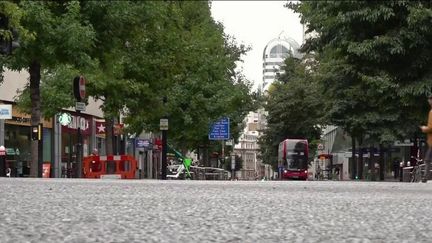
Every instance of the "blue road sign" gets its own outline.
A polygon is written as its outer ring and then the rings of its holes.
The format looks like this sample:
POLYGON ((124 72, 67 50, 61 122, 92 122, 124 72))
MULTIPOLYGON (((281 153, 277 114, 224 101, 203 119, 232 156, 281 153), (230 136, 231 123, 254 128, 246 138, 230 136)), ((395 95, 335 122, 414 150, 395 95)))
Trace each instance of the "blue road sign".
POLYGON ((145 148, 143 149, 148 150, 152 148, 153 144, 152 145, 151 140, 147 139, 139 139, 139 138, 135 140, 136 144, 136 148, 145 148))
POLYGON ((209 132, 209 140, 226 140, 230 139, 230 122, 229 118, 225 117, 224 117, 212 124, 212 125, 209 132))

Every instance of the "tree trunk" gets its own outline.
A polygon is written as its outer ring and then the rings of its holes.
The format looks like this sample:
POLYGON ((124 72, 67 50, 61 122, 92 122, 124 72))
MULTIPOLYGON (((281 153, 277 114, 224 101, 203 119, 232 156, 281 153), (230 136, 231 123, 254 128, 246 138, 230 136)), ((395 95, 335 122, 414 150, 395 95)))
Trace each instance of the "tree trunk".
MULTIPOLYGON (((41 66, 39 62, 33 61, 29 67, 30 81, 30 87, 31 109, 31 125, 36 126, 40 123, 41 117, 41 109, 40 90, 41 66)), ((30 177, 38 177, 38 160, 39 156, 38 153, 39 149, 38 146, 38 142, 38 140, 31 141, 31 155, 30 173, 30 177)))

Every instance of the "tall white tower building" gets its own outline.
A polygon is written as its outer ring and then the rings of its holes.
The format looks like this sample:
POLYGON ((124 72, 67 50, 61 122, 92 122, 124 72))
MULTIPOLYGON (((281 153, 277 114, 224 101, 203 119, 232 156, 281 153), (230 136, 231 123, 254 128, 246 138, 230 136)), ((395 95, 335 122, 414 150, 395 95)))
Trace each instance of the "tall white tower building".
POLYGON ((299 51, 300 45, 293 39, 285 35, 285 32, 282 32, 278 37, 268 42, 264 49, 263 54, 263 81, 261 89, 263 92, 267 91, 271 83, 280 75, 284 73, 283 67, 285 59, 291 54, 294 58, 302 59, 302 55, 299 51))

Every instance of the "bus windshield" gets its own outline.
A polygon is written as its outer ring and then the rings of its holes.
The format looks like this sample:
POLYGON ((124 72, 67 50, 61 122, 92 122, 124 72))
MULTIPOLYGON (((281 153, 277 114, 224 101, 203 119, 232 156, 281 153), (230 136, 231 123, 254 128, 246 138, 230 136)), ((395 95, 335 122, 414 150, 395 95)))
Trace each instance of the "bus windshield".
POLYGON ((295 141, 287 143, 286 160, 286 165, 288 170, 290 170, 307 169, 308 167, 307 161, 308 159, 307 148, 307 144, 301 141, 295 141))
POLYGON ((287 167, 289 170, 306 169, 307 167, 307 158, 304 153, 300 154, 288 154, 287 157, 287 167))

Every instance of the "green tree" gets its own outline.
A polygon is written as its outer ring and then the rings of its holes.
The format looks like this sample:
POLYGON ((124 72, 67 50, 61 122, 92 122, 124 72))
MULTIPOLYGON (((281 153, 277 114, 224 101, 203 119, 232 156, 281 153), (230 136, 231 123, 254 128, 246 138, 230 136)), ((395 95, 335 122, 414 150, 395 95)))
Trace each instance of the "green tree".
POLYGON ((210 124, 222 116, 231 117, 231 130, 237 138, 242 119, 253 102, 250 93, 250 84, 239 74, 234 71, 236 62, 248 50, 243 46, 237 46, 233 39, 224 35, 222 25, 214 22, 211 17, 208 2, 143 2, 121 1, 109 3, 98 1, 83 1, 81 11, 85 22, 92 26, 95 34, 93 48, 87 52, 91 59, 86 67, 68 64, 55 66, 43 73, 45 79, 43 92, 44 100, 51 101, 45 106, 47 115, 55 114, 59 108, 71 106, 73 102, 70 90, 63 87, 72 85, 70 81, 78 72, 84 74, 88 81, 88 94, 104 102, 102 107, 108 127, 107 142, 107 153, 112 153, 112 125, 121 112, 124 116, 128 134, 140 134, 143 130, 155 132, 159 131, 159 119, 166 114, 170 119, 170 142, 180 149, 192 149, 208 141, 207 135, 210 124), (163 97, 167 97, 167 104, 162 103, 163 97))
POLYGON ((200 2, 174 2, 167 5, 167 12, 164 18, 165 35, 160 36, 166 41, 159 41, 154 44, 163 45, 157 48, 157 53, 163 52, 163 57, 153 56, 157 67, 151 68, 142 65, 146 70, 134 69, 128 69, 135 75, 147 79, 160 80, 152 91, 156 96, 154 104, 147 109, 143 108, 143 102, 128 103, 127 107, 130 113, 135 115, 127 117, 128 122, 139 130, 144 128, 149 131, 157 131, 160 117, 169 116, 169 136, 170 142, 180 149, 193 149, 208 141, 207 135, 210 124, 223 116, 231 117, 232 131, 237 135, 240 130, 237 126, 242 120, 252 101, 250 94, 250 84, 234 71, 236 61, 240 60, 240 56, 248 50, 243 46, 237 46, 234 41, 223 33, 223 26, 215 22, 211 17, 209 3, 202 1, 200 2), (167 97, 167 104, 162 104, 162 97, 167 97), (158 71, 149 75, 147 69, 158 71))
POLYGON ((268 112, 267 119, 267 126, 259 140, 262 158, 264 162, 273 165, 274 169, 277 166, 278 146, 281 141, 288 138, 305 138, 311 143, 312 151, 316 146, 316 142, 320 137, 320 126, 323 122, 324 102, 320 87, 313 77, 312 72, 308 71, 307 62, 301 63, 299 60, 289 56, 285 61, 285 65, 283 68, 285 72, 272 85, 266 98, 264 109, 268 112))
MULTIPOLYGON (((20 32, 20 46, 7 61, 6 66, 11 69, 20 71, 24 69, 28 70, 30 75, 29 84, 29 91, 31 103, 31 125, 36 126, 41 122, 42 112, 40 89, 41 75, 43 71, 54 67, 60 64, 65 64, 69 63, 78 66, 84 66, 91 60, 86 51, 91 49, 93 43, 94 35, 93 28, 82 20, 81 9, 79 2, 75 1, 49 2, 37 1, 18 1, 16 11, 23 14, 20 20, 20 25, 25 32, 20 32)), ((32 141, 31 147, 32 157, 30 173, 31 177, 36 177, 38 173, 38 141, 32 141)))
POLYGON ((419 103, 419 100, 424 100, 427 93, 431 92, 431 39, 432 29, 430 24, 432 17, 431 4, 427 2, 415 1, 393 1, 371 2, 367 1, 317 2, 305 2, 288 4, 294 11, 301 14, 302 22, 307 24, 309 33, 316 33, 313 37, 307 40, 302 50, 306 52, 314 52, 319 63, 318 75, 326 88, 325 93, 332 103, 328 113, 332 123, 341 126, 361 143, 364 137, 369 137, 371 142, 384 143, 402 137, 413 137, 418 131, 418 126, 424 118, 427 109, 426 102, 419 103))

